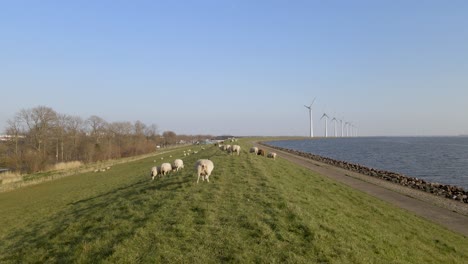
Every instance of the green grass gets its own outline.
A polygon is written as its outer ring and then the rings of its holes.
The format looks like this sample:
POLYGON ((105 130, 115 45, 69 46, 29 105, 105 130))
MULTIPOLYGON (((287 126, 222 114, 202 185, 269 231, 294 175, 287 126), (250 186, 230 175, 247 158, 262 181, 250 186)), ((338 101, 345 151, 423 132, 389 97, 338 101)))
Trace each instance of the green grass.
MULTIPOLYGON (((468 239, 392 206, 281 159, 273 160, 248 154, 249 142, 240 141, 242 148, 241 156, 230 156, 214 147, 208 147, 197 154, 184 157, 180 148, 164 155, 164 161, 158 156, 113 166, 110 171, 98 173, 84 173, 0 194, 0 263, 87 263, 91 262, 116 263, 217 263, 221 262, 316 263, 468 263, 468 239), (150 180, 149 171, 152 166, 178 158, 183 158, 185 166, 183 170, 161 179, 150 180), (193 165, 198 158, 210 158, 216 164, 210 181, 197 184, 193 165)), ((184 148, 199 149, 199 146, 184 148)))

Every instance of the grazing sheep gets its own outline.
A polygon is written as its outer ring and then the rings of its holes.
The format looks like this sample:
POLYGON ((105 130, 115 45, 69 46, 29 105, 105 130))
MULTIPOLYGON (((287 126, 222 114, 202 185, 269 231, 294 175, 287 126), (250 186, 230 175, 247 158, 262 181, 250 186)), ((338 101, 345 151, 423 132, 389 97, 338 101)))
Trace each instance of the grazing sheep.
POLYGON ((238 156, 240 153, 240 151, 241 149, 239 145, 233 145, 232 148, 232 152, 236 152, 238 156))
POLYGON ((163 175, 163 176, 168 174, 172 169, 172 165, 169 163, 163 163, 162 165, 161 163, 160 170, 160 174, 163 175))
POLYGON ((256 147, 251 147, 249 152, 251 153, 255 153, 257 156, 258 152, 258 148, 256 147))
POLYGON ((109 165, 106 169, 106 170, 110 170, 111 168, 109 165))
POLYGON ((267 157, 269 158, 276 159, 277 154, 275 152, 271 152, 269 153, 268 153, 267 157))
POLYGON ((201 159, 197 161, 195 165, 195 168, 197 172, 198 179, 197 180, 197 184, 199 181, 201 175, 202 177, 202 181, 207 180, 208 183, 209 181, 209 177, 214 167, 214 165, 212 161, 207 159, 201 159))
POLYGON ((232 146, 230 145, 226 145, 225 149, 229 154, 231 152, 232 148, 232 146))
POLYGON ((154 180, 154 179, 158 174, 158 167, 154 166, 153 168, 152 166, 151 172, 152 180, 154 180))
POLYGON ((257 155, 265 156, 265 151, 263 149, 259 149, 257 155))
POLYGON ((184 165, 182 160, 181 159, 177 159, 173 162, 172 166, 173 170, 178 171, 180 169, 184 168, 184 165))

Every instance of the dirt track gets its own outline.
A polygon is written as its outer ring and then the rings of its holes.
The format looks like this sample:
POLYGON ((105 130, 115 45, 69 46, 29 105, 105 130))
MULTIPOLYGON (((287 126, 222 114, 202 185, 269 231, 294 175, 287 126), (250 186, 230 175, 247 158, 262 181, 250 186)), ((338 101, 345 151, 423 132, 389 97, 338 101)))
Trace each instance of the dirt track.
POLYGON ((413 213, 428 220, 439 224, 450 230, 468 237, 468 205, 436 196, 375 178, 346 170, 308 159, 261 145, 255 142, 254 145, 267 150, 276 152, 280 157, 304 167, 356 189, 390 203, 413 213))

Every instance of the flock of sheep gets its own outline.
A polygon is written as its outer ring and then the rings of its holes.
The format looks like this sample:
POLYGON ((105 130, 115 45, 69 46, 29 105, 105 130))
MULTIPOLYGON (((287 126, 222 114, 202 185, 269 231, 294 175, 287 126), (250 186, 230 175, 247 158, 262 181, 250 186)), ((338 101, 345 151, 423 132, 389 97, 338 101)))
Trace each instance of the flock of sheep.
MULTIPOLYGON (((265 156, 266 153, 265 150, 257 148, 258 147, 252 147, 249 152, 252 153, 256 154, 257 155, 265 156)), ((269 152, 266 156, 269 158, 276 159, 277 154, 274 152, 269 152)))
MULTIPOLYGON (((184 167, 183 161, 181 159, 177 159, 172 163, 164 163, 159 166, 155 166, 151 168, 151 172, 152 180, 159 175, 161 177, 166 175, 172 171, 178 171, 184 167)), ((203 181, 206 179, 209 183, 209 177, 211 173, 214 168, 214 165, 212 161, 207 159, 200 159, 195 163, 195 168, 197 172, 198 177, 197 182, 198 183, 201 175, 203 181)))
MULTIPOLYGON (((151 168, 151 172, 152 180, 157 176, 161 177, 166 175, 172 171, 178 171, 184 168, 184 164, 182 159, 175 159, 173 163, 163 163, 159 166, 155 166, 151 168)), ((205 180, 209 181, 209 177, 211 173, 214 168, 214 165, 212 161, 208 159, 199 159, 195 164, 195 170, 197 174, 197 184, 201 176, 203 182, 205 180)), ((218 145, 219 149, 226 151, 230 154, 237 153, 235 154, 240 155, 241 147, 238 145, 234 145, 215 144, 215 146, 218 145)), ((252 147, 249 152, 258 155, 265 156, 266 152, 262 149, 258 149, 257 147, 252 147)), ((271 152, 266 155, 270 158, 275 159, 277 155, 275 152, 271 152)), ((190 155, 191 149, 188 152, 184 151, 184 156, 190 155)), ((193 151, 193 155, 197 153, 196 151, 193 151)))

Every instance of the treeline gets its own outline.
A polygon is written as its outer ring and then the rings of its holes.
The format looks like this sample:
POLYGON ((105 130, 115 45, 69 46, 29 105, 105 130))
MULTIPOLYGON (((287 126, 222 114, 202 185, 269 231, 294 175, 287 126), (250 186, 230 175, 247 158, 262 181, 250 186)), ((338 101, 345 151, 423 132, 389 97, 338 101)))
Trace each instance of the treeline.
POLYGON ((44 170, 53 165, 60 162, 80 161, 86 163, 110 159, 133 156, 152 152, 156 150, 157 146, 164 147, 183 141, 187 143, 212 137, 208 135, 191 136, 187 135, 177 135, 172 131, 166 131, 159 135, 156 124, 147 125, 139 121, 133 122, 107 122, 102 118, 94 115, 84 120, 80 117, 58 113, 51 108, 44 106, 39 106, 34 108, 20 110, 12 119, 8 120, 5 133, 9 137, 0 143, 0 167, 6 167, 16 171, 30 173, 44 170))

